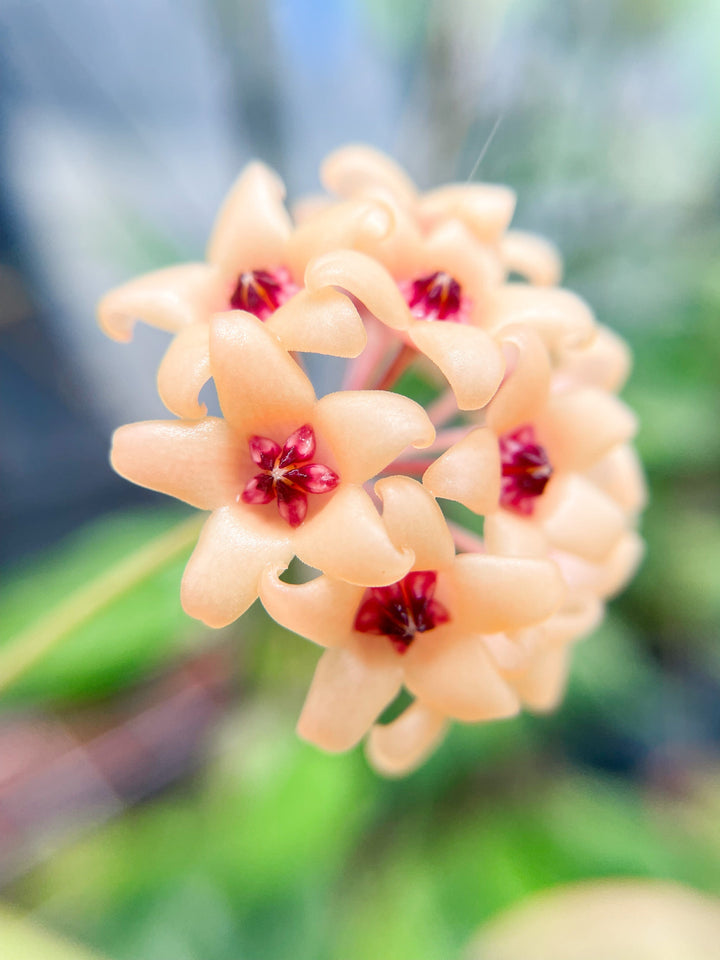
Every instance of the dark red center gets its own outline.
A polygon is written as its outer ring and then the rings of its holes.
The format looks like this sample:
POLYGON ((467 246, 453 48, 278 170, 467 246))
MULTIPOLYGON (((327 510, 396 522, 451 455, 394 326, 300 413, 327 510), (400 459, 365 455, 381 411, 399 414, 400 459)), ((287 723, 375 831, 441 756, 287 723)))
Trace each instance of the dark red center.
POLYGON ((410 573, 400 581, 385 587, 369 588, 365 593, 354 622, 354 629, 359 632, 385 636, 389 639, 400 654, 405 653, 417 634, 431 630, 450 619, 447 609, 434 598, 438 574, 433 571, 417 571, 410 573))
POLYGON ((461 287, 457 280, 444 271, 438 271, 430 275, 418 278, 408 283, 404 291, 409 306, 415 315, 428 320, 454 321, 459 322, 463 299, 461 287))
POLYGON ((298 290, 297 286, 292 282, 289 272, 282 267, 271 271, 263 269, 245 271, 239 275, 236 286, 230 298, 230 308, 249 312, 264 322, 276 309, 298 290))
POLYGON ((500 437, 499 442, 502 471, 500 503, 505 508, 524 515, 531 515, 535 506, 535 500, 542 495, 553 471, 546 451, 536 440, 534 429, 531 425, 526 425, 500 437))
POLYGON ((311 462, 315 452, 316 443, 313 428, 306 423, 291 434, 282 447, 270 438, 255 435, 249 438, 249 448, 252 459, 262 470, 246 483, 242 496, 243 502, 250 504, 266 504, 276 499, 280 516, 292 527, 298 527, 305 519, 308 508, 308 494, 321 494, 329 492, 336 488, 339 482, 339 476, 325 464, 311 462))

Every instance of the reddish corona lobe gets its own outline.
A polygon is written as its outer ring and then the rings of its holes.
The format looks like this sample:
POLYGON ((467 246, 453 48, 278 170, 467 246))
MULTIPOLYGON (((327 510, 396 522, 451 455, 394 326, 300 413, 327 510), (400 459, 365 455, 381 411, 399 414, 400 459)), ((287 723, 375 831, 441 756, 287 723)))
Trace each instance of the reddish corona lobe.
POLYGON ((536 440, 534 429, 531 425, 526 425, 500 437, 499 442, 502 472, 500 502, 502 507, 527 516, 533 513, 537 498, 542 495, 553 471, 546 451, 536 440))
POLYGON ((312 462, 316 444, 312 426, 305 424, 292 433, 282 446, 270 438, 254 435, 248 440, 251 459, 262 470, 249 480, 241 496, 242 501, 249 504, 267 504, 276 499, 280 516, 292 527, 297 527, 304 521, 308 510, 308 495, 328 493, 337 487, 340 477, 325 464, 312 462))
POLYGON ((298 291, 297 285, 293 283, 289 273, 285 268, 278 268, 272 271, 262 269, 245 271, 239 275, 236 286, 230 298, 230 308, 251 313, 263 322, 280 306, 298 291))
POLYGON ((370 588, 365 593, 354 622, 354 628, 357 632, 386 636, 400 654, 405 653, 417 634, 431 630, 451 619, 447 610, 439 601, 434 599, 437 581, 437 573, 433 571, 418 571, 410 573, 400 581, 385 587, 370 588))
POLYGON ((438 271, 433 274, 405 282, 400 286, 413 315, 420 319, 435 321, 465 322, 467 309, 467 298, 463 296, 460 284, 448 272, 438 271))

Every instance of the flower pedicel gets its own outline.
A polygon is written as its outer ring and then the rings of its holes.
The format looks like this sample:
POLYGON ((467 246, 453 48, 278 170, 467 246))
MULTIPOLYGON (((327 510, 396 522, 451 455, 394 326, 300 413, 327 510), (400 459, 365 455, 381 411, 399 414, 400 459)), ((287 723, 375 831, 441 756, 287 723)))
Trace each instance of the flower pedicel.
POLYGON ((378 771, 395 776, 415 768, 440 741, 450 721, 479 722, 508 717, 522 708, 550 710, 562 696, 572 645, 601 621, 605 601, 629 580, 643 553, 636 523, 646 492, 632 444, 636 419, 616 396, 630 368, 629 352, 620 338, 596 322, 583 300, 558 286, 561 260, 545 240, 507 229, 515 206, 511 190, 484 184, 450 185, 422 194, 392 161, 366 146, 339 149, 324 162, 320 176, 329 194, 300 201, 293 220, 283 205, 284 187, 274 173, 256 162, 243 172, 218 216, 204 263, 171 267, 131 282, 105 296, 99 308, 101 326, 118 340, 128 340, 137 318, 175 335, 157 373, 160 396, 177 419, 129 424, 116 432, 111 462, 126 478, 211 512, 184 575, 180 597, 186 612, 214 627, 230 624, 259 596, 272 618, 324 648, 299 722, 299 734, 329 751, 346 750, 365 737, 368 757, 378 771), (302 353, 319 353, 348 359, 342 390, 318 399, 302 365, 302 353), (307 583, 291 585, 279 577, 294 555, 319 572, 307 583), (413 702, 389 724, 378 719, 404 686, 413 702), (197 395, 213 379, 223 417, 208 416, 197 395))

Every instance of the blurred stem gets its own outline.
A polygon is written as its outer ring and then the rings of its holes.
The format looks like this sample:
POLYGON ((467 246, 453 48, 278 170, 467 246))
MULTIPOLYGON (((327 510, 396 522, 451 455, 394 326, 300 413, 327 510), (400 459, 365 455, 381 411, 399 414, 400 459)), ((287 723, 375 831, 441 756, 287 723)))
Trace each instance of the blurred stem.
POLYGON ((114 601, 118 599, 148 576, 160 569, 195 542, 206 517, 201 514, 191 517, 155 538, 121 560, 76 591, 25 630, 8 640, 0 649, 0 691, 4 690, 16 681, 65 637, 114 601))

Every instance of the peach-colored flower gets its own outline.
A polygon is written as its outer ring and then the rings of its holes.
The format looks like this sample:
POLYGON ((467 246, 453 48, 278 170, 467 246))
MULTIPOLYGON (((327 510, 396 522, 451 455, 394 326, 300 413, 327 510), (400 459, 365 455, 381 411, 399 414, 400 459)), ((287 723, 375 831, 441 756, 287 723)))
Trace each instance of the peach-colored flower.
POLYGON ((369 146, 349 145, 332 152, 321 165, 321 180, 330 193, 346 198, 369 197, 381 198, 392 204, 426 233, 450 220, 460 220, 478 242, 491 249, 497 254, 506 273, 517 273, 536 285, 553 286, 560 281, 562 265, 558 251, 545 239, 525 232, 507 230, 514 212, 516 200, 514 192, 505 186, 471 182, 448 184, 421 194, 403 169, 387 156, 369 146))
POLYGON ((503 282, 504 271, 496 255, 477 242, 462 221, 456 219, 444 221, 424 235, 406 224, 393 231, 387 257, 378 247, 373 257, 360 251, 340 249, 317 256, 307 264, 304 284, 310 292, 331 286, 348 294, 363 310, 367 322, 381 321, 380 334, 374 333, 375 353, 366 350, 371 365, 382 365, 383 357, 393 345, 407 363, 415 353, 426 356, 446 377, 461 411, 483 408, 497 391, 507 368, 501 345, 507 331, 519 325, 535 330, 551 352, 578 347, 590 341, 596 332, 594 318, 582 300, 567 290, 503 282))
POLYGON ((294 554, 312 566, 355 584, 372 585, 394 582, 406 574, 414 559, 411 551, 395 548, 363 484, 410 444, 423 447, 431 442, 435 431, 421 407, 406 397, 386 392, 345 391, 316 399, 312 384, 266 325, 247 313, 235 312, 217 316, 210 322, 210 366, 224 418, 206 417, 196 421, 150 421, 122 426, 115 434, 112 461, 117 472, 138 484, 175 496, 201 509, 212 511, 183 577, 182 600, 187 613, 219 628, 240 616, 255 599, 261 571, 269 563, 283 569, 294 554))
MULTIPOLYGON (((268 324, 288 350, 314 352, 346 357, 358 356, 366 344, 365 329, 352 302, 341 293, 327 286, 310 292, 302 289, 302 273, 308 257, 303 240, 294 237, 292 223, 283 203, 285 187, 275 173, 261 163, 251 163, 239 177, 220 210, 207 247, 207 262, 182 264, 144 275, 108 293, 98 307, 99 323, 106 333, 117 340, 130 340, 136 319, 176 334, 158 372, 158 387, 163 401, 175 414, 196 418, 206 411, 198 405, 192 382, 207 366, 207 323, 213 314, 235 308, 249 312, 268 324)), ((371 242, 380 242, 393 228, 393 217, 387 207, 375 201, 361 200, 337 204, 326 214, 322 242, 314 241, 313 252, 341 246, 373 249, 371 242)))
POLYGON ((553 390, 551 366, 547 351, 534 331, 520 328, 506 333, 506 342, 517 347, 516 365, 485 413, 486 426, 472 427, 425 471, 423 482, 435 496, 456 500, 478 514, 491 515, 498 510, 511 512, 537 528, 547 542, 545 549, 553 548, 575 554, 594 564, 604 560, 628 528, 628 517, 623 505, 593 481, 593 469, 601 475, 603 462, 609 471, 623 469, 617 462, 618 450, 635 434, 636 418, 620 400, 600 388, 571 386, 563 390, 553 390))
POLYGON ((520 702, 495 664, 488 645, 493 635, 530 626, 546 619, 561 605, 564 589, 556 566, 543 558, 503 558, 481 553, 456 556, 452 538, 437 503, 417 482, 405 477, 388 477, 375 486, 384 503, 383 518, 395 547, 411 551, 414 557, 409 573, 392 583, 366 590, 326 575, 301 585, 286 584, 270 569, 265 570, 260 587, 261 600, 272 617, 286 627, 328 648, 321 658, 299 722, 299 734, 329 750, 344 750, 358 742, 385 706, 393 700, 403 684, 434 714, 471 722, 509 716, 517 711, 520 702))
MULTIPOLYGON (((512 690, 521 704, 535 711, 548 711, 558 704, 563 692, 568 672, 570 645, 594 630, 602 616, 602 603, 590 593, 566 599, 561 608, 543 623, 507 634, 495 634, 485 638, 488 652, 501 676, 512 690)), ((420 700, 416 700, 390 723, 373 725, 367 737, 366 752, 369 762, 379 772, 387 776, 404 776, 421 764, 439 745, 449 728, 450 718, 420 700)))

